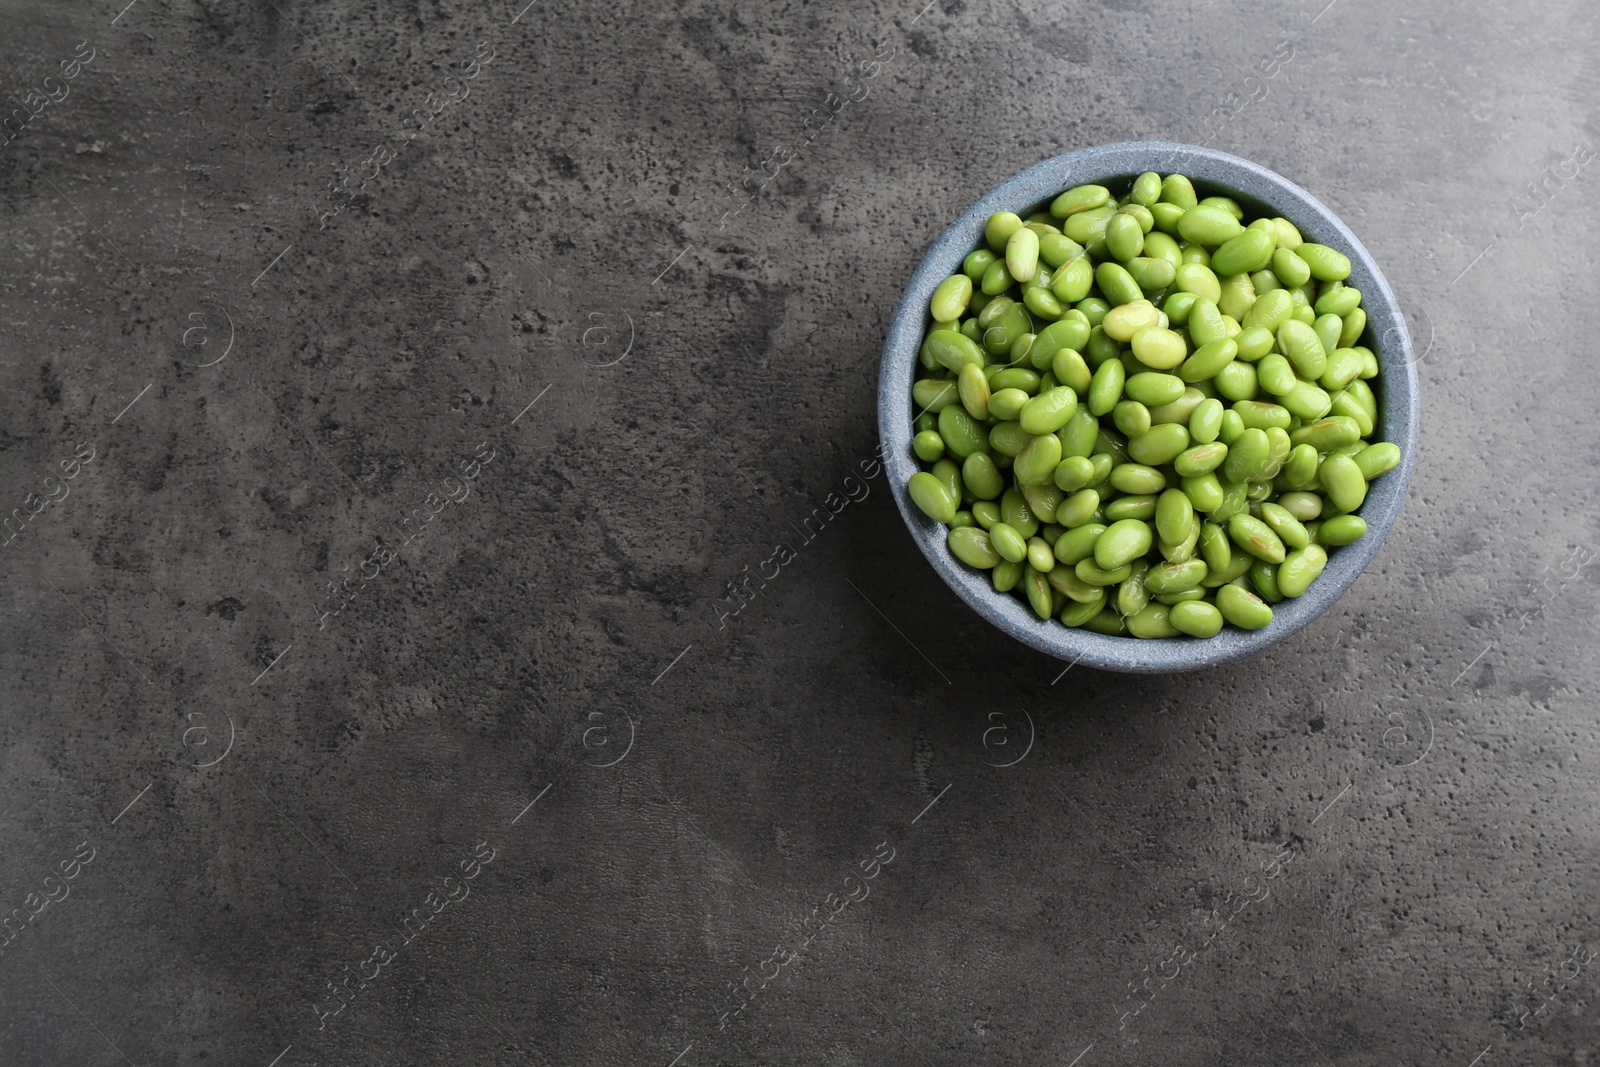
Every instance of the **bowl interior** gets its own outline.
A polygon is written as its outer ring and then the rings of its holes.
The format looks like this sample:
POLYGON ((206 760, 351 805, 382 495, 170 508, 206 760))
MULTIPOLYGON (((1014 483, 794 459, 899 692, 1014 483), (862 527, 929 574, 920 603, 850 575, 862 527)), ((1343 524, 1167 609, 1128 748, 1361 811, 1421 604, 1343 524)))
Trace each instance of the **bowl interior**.
POLYGON ((1410 338, 1398 302, 1375 262, 1353 233, 1326 207, 1298 185, 1261 166, 1220 151, 1169 142, 1132 142, 1092 147, 1047 160, 1007 180, 968 209, 934 243, 914 273, 891 320, 880 369, 879 422, 887 473, 895 499, 914 539, 939 575, 979 614, 1018 640, 1063 660, 1121 672, 1167 673, 1220 665, 1263 650, 1307 625, 1345 592, 1379 550, 1399 512, 1414 464, 1419 422, 1417 383, 1410 338), (1228 627, 1214 638, 1151 640, 1103 635, 1038 618, 1018 597, 993 591, 988 575, 958 562, 945 547, 946 528, 923 514, 908 497, 905 484, 920 467, 910 447, 914 410, 910 394, 933 291, 982 240, 984 223, 994 211, 1010 210, 1026 217, 1069 187, 1092 182, 1109 185, 1119 197, 1132 180, 1145 171, 1186 174, 1202 194, 1234 196, 1250 215, 1281 215, 1295 224, 1307 240, 1328 245, 1351 258, 1350 284, 1360 288, 1369 323, 1362 341, 1376 352, 1381 374, 1373 382, 1380 413, 1372 439, 1394 442, 1403 450, 1400 466, 1374 480, 1359 514, 1368 522, 1368 534, 1354 544, 1331 550, 1327 567, 1304 595, 1274 605, 1274 621, 1262 630, 1247 632, 1228 627))

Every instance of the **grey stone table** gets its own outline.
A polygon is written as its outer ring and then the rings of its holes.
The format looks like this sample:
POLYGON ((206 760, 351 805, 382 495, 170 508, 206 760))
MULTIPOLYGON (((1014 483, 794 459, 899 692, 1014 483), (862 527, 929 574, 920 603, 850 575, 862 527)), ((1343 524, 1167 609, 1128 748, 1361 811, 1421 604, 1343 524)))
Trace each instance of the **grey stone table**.
POLYGON ((8 1065, 709 1064, 1593 1064, 1600 1049, 1596 709, 1596 218, 1600 13, 1579 0, 1528 9, 1500 0, 1300 0, 1286 5, 705 2, 118 0, 69 5, 4 4, 3 304, 4 690, 0 785, 0 1061, 8 1065), (901 284, 941 226, 1005 174, 1083 145, 1143 137, 1207 142, 1280 170, 1342 213, 1384 266, 1418 335, 1425 440, 1407 509, 1374 566, 1326 617, 1258 659, 1189 677, 1142 678, 1067 670, 980 625, 914 552, 874 461, 877 351, 901 284))

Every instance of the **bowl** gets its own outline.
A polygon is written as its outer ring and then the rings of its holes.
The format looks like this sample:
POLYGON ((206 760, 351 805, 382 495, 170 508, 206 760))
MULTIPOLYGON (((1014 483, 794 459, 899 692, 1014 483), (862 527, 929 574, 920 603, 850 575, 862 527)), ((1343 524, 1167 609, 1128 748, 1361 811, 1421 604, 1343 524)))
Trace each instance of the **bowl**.
POLYGON ((1352 584, 1380 549, 1400 510, 1416 458, 1420 408, 1411 342, 1397 299, 1370 254, 1333 212, 1301 187, 1263 166, 1217 150, 1171 142, 1128 142, 1091 147, 1051 158, 1010 178, 978 200, 939 236, 914 272, 891 321, 881 362, 879 386, 879 431, 891 490, 911 535, 941 578, 978 614, 1015 639, 1062 660, 1117 672, 1152 674, 1180 672, 1218 666, 1257 653, 1295 633, 1327 610, 1352 584), (1373 482, 1359 513, 1369 526, 1363 539, 1330 552, 1327 567, 1302 596, 1273 605, 1274 621, 1258 631, 1244 631, 1229 627, 1213 638, 1152 640, 1106 635, 1038 618, 1019 597, 994 591, 987 574, 960 563, 946 547, 946 527, 923 514, 908 497, 907 481, 920 468, 911 449, 913 410, 911 392, 932 292, 943 279, 959 271, 964 256, 982 243, 985 220, 995 211, 1010 210, 1024 217, 1045 207, 1060 191, 1086 183, 1108 184, 1117 191, 1144 171, 1187 174, 1201 195, 1230 195, 1251 214, 1281 215, 1295 224, 1307 240, 1331 246, 1349 257, 1352 267, 1348 282, 1361 290, 1369 324, 1363 340, 1375 350, 1381 371, 1375 382, 1380 414, 1371 439, 1393 442, 1402 448, 1402 463, 1373 482))

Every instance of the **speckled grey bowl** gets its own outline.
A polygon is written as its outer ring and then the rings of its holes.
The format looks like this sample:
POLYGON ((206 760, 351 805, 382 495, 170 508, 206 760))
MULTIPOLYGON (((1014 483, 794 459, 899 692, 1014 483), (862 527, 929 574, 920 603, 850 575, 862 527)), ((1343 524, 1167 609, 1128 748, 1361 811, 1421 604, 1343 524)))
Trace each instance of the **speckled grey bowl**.
POLYGON ((1169 142, 1129 142, 1088 148, 1049 159, 1007 180, 973 205, 935 241, 911 278, 891 322, 880 367, 879 424, 889 483, 913 538, 943 580, 980 615, 1014 638, 1062 660, 1128 673, 1172 673, 1221 665, 1263 650, 1309 624, 1345 592, 1380 549, 1400 509, 1413 470, 1419 430, 1419 397, 1410 338, 1395 296, 1367 250, 1329 209, 1300 187, 1268 169, 1221 151, 1169 142), (1146 171, 1186 174, 1202 195, 1232 195, 1252 214, 1282 215, 1297 225, 1306 238, 1346 253, 1353 265, 1349 283, 1360 288, 1369 323, 1366 342, 1375 349, 1382 371, 1375 383, 1380 416, 1373 438, 1397 443, 1404 453, 1401 465, 1374 481, 1359 514, 1368 522, 1368 535, 1354 544, 1333 550, 1326 569, 1303 596, 1275 605, 1272 624, 1249 633, 1228 627, 1212 639, 1143 640, 1099 634, 1040 619, 1016 595, 995 593, 986 574, 959 563, 945 547, 946 528, 925 516, 908 497, 905 484, 919 468, 911 448, 913 411, 911 392, 930 299, 938 282, 958 271, 963 257, 981 243, 985 220, 995 211, 1010 210, 1027 217, 1069 187, 1092 182, 1110 185, 1119 196, 1133 178, 1146 171))

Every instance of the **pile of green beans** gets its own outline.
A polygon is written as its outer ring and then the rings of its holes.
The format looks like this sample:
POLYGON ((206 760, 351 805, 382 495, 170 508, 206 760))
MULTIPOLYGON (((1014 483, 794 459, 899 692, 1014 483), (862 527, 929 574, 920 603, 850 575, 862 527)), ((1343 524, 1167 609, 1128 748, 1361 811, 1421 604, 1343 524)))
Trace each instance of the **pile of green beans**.
POLYGON ((1253 631, 1271 623, 1274 603, 1304 594, 1335 550, 1367 532, 1359 512, 1370 481, 1400 463, 1399 446, 1370 440, 1378 419, 1376 355, 1366 344, 1367 318, 1346 255, 1306 240, 1284 217, 1253 219, 1228 196, 1199 196, 1187 176, 1141 174, 1121 198, 1098 183, 1068 189, 1027 220, 1003 211, 987 220, 984 244, 935 290, 912 398, 917 413, 912 448, 924 467, 908 481, 909 496, 926 515, 949 526, 948 549, 965 564, 990 571, 995 591, 1020 595, 1041 618, 1102 633, 1142 638, 1213 637, 1227 624, 1253 631))

